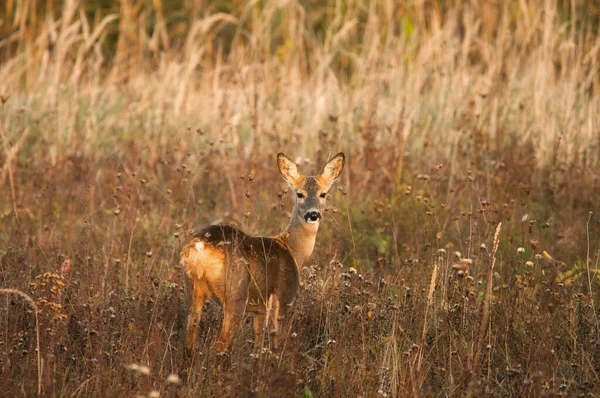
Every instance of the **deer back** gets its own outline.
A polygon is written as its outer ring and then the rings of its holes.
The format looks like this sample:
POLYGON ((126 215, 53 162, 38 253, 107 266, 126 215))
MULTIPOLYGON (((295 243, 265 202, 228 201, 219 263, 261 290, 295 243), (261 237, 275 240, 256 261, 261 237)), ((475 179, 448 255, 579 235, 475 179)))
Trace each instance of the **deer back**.
POLYGON ((189 277, 205 280, 212 294, 216 295, 223 303, 227 302, 231 289, 248 288, 248 310, 257 311, 265 307, 270 294, 276 294, 282 303, 289 304, 295 295, 299 285, 298 269, 295 260, 286 245, 281 239, 268 237, 253 237, 231 226, 212 225, 198 232, 183 251, 182 259, 189 277))

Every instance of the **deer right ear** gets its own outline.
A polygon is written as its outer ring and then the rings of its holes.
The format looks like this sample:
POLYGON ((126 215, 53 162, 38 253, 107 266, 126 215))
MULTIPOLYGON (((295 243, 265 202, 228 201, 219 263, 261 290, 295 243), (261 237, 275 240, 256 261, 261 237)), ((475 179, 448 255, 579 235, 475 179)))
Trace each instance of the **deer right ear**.
POLYGON ((338 178, 342 171, 345 163, 345 158, 344 153, 340 152, 330 159, 324 167, 322 173, 321 171, 321 176, 325 179, 330 186, 338 178))
POLYGON ((289 183, 293 186, 297 184, 301 178, 301 175, 298 171, 297 165, 289 158, 283 153, 278 153, 277 160, 279 171, 283 178, 289 183))

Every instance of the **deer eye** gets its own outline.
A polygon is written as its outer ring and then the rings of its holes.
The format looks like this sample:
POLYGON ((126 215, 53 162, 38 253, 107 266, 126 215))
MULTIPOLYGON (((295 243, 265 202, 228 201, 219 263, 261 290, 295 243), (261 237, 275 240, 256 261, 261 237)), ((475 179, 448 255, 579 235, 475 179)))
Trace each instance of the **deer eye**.
POLYGON ((328 193, 326 192, 324 192, 319 195, 321 198, 326 198, 328 193))
POLYGON ((297 198, 302 199, 306 196, 302 193, 300 192, 299 192, 297 194, 297 198))

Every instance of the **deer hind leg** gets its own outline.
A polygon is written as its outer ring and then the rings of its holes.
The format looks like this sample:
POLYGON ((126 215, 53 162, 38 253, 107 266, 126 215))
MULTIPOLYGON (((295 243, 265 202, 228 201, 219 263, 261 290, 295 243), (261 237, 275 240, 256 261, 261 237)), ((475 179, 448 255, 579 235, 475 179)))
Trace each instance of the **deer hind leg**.
POLYGON ((216 345, 216 350, 222 352, 229 349, 237 332, 240 328, 245 311, 248 299, 248 282, 247 277, 242 276, 238 273, 238 277, 235 281, 232 274, 232 278, 228 280, 228 292, 226 299, 223 303, 224 313, 224 317, 219 338, 216 345))
POLYGON ((240 327, 245 311, 246 299, 234 299, 227 303, 224 309, 224 318, 220 334, 215 349, 220 352, 227 351, 230 347, 236 334, 240 327))
POLYGON ((203 306, 208 295, 209 290, 205 282, 194 279, 193 283, 190 301, 190 305, 187 323, 186 336, 186 355, 191 356, 196 340, 196 330, 202 314, 203 306))

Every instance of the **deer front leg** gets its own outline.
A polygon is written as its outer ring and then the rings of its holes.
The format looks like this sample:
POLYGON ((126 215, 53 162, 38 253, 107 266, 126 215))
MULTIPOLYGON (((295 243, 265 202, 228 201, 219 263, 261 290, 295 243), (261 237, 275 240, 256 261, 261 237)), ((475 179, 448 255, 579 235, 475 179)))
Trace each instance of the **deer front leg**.
POLYGON ((276 296, 273 305, 273 327, 274 337, 273 342, 275 351, 279 351, 283 348, 283 344, 285 340, 289 325, 289 313, 288 309, 289 305, 282 303, 276 296))
POLYGON ((272 320, 273 328, 271 332, 273 336, 273 348, 278 350, 278 346, 280 331, 280 327, 279 320, 281 308, 280 302, 277 295, 272 295, 272 320))
POLYGON ((257 356, 261 353, 264 347, 264 332, 266 327, 265 322, 266 318, 264 313, 256 313, 253 315, 253 319, 254 341, 253 354, 257 356))

